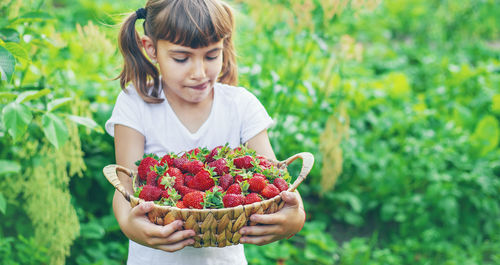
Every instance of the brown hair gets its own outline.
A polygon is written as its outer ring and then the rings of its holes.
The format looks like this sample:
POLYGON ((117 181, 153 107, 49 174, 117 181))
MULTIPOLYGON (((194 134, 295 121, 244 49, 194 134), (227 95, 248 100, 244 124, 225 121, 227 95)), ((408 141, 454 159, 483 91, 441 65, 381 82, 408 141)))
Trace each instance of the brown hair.
MULTIPOLYGON (((175 44, 194 48, 205 47, 223 39, 223 64, 221 72, 218 78, 219 82, 233 85, 237 85, 237 74, 236 57, 233 42, 232 34, 234 27, 234 17, 231 9, 226 3, 216 0, 149 0, 145 7, 147 15, 143 24, 144 34, 151 38, 155 46, 158 40, 166 40, 175 44)), ((123 69, 119 76, 121 89, 125 89, 127 83, 132 82, 140 96, 148 103, 159 103, 163 101, 159 97, 160 91, 160 78, 158 69, 147 59, 142 50, 139 35, 135 29, 135 23, 138 18, 135 12, 128 16, 121 27, 119 35, 119 47, 124 59, 123 69)))

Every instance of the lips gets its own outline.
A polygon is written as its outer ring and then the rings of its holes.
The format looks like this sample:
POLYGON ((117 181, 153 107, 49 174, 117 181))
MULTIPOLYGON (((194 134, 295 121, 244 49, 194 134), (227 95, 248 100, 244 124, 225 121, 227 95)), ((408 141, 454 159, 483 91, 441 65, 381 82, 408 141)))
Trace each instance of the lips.
POLYGON ((209 82, 205 82, 203 83, 202 83, 198 85, 194 86, 190 86, 190 88, 197 90, 203 90, 207 88, 208 88, 209 82))

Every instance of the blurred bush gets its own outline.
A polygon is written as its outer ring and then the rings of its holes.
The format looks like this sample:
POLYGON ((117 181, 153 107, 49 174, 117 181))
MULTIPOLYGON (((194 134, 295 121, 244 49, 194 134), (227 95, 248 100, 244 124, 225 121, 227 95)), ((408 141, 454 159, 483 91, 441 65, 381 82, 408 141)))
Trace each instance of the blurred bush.
MULTIPOLYGON (((301 151, 314 152, 317 162, 309 177, 300 187, 308 217, 303 230, 291 239, 263 246, 246 246, 247 260, 254 264, 500 264, 500 149, 500 33, 500 2, 491 0, 433 1, 326 0, 260 1, 231 0, 238 13, 237 38, 241 84, 258 96, 277 123, 270 131, 271 141, 279 159, 301 151)), ((109 116, 119 89, 118 82, 111 80, 118 74, 121 60, 115 44, 121 15, 144 5, 144 1, 120 1, 10 0, 0 3, 0 217, 0 260, 5 264, 122 264, 126 261, 128 241, 121 232, 111 210, 113 187, 102 177, 102 166, 114 162, 113 138, 103 133, 103 126, 109 116)), ((290 170, 295 173, 300 165, 294 165, 290 170)))

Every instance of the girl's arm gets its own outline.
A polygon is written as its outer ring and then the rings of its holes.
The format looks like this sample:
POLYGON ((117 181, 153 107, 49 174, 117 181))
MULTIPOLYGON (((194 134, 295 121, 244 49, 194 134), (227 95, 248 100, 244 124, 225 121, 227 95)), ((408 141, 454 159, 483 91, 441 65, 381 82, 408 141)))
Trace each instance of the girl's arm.
MULTIPOLYGON (((193 230, 184 230, 178 231, 182 226, 182 221, 176 221, 164 226, 160 226, 153 223, 146 217, 146 213, 153 209, 153 202, 142 203, 132 208, 120 192, 116 191, 113 198, 113 208, 115 216, 124 234, 130 239, 140 244, 165 251, 172 252, 182 249, 186 246, 194 243, 194 240, 190 238, 196 234, 193 230)), ((144 152, 144 136, 137 131, 129 127, 121 125, 115 125, 115 149, 116 163, 130 169, 136 169, 135 161, 142 159, 144 152)), ((119 172, 118 176, 122 184, 129 193, 133 195, 132 179, 124 173, 119 172)))
MULTIPOLYGON (((241 243, 247 243, 259 245, 267 244, 293 235, 301 230, 305 222, 305 213, 302 200, 298 191, 292 192, 282 191, 281 195, 285 203, 284 207, 276 213, 270 214, 253 214, 249 219, 261 225, 242 227, 239 232, 244 236, 240 240, 241 243)), ((274 152, 271 145, 267 133, 266 129, 247 142, 249 148, 254 149, 258 154, 269 158, 276 159, 274 152)))

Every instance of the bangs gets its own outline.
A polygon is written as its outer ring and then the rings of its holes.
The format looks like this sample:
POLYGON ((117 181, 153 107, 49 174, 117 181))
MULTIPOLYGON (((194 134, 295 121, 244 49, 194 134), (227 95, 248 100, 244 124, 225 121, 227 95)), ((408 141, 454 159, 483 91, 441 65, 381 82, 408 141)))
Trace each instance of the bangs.
POLYGON ((231 35, 232 27, 232 23, 231 19, 223 9, 219 6, 214 5, 211 1, 195 0, 176 0, 169 7, 160 12, 153 23, 156 26, 153 38, 157 40, 166 40, 174 44, 194 48, 205 47, 211 44, 219 41, 231 35))

